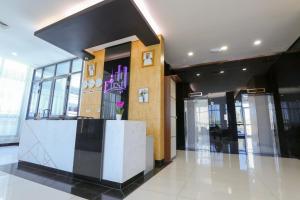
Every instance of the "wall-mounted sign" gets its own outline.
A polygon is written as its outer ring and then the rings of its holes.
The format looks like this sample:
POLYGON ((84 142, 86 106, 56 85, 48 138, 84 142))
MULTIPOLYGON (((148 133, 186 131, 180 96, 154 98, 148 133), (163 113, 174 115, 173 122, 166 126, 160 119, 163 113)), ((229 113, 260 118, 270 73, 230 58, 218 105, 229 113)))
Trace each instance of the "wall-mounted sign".
POLYGON ((149 92, 148 88, 142 88, 138 90, 138 98, 140 103, 148 103, 149 99, 149 92))
POLYGON ((88 88, 90 88, 90 89, 94 87, 95 85, 95 81, 92 79, 88 81, 88 88))
POLYGON ((91 77, 95 76, 96 72, 96 63, 91 63, 87 65, 87 74, 90 78, 91 77))
POLYGON ((127 66, 124 66, 118 65, 118 71, 116 72, 112 72, 112 73, 109 80, 106 80, 104 83, 104 93, 113 92, 117 92, 122 93, 127 87, 128 74, 128 70, 127 66))
POLYGON ((95 86, 96 87, 98 88, 102 86, 102 79, 98 78, 100 79, 96 79, 95 86))
POLYGON ((154 50, 150 50, 152 51, 144 51, 142 55, 142 59, 143 67, 152 66, 154 65, 154 55, 155 57, 154 52, 154 50))

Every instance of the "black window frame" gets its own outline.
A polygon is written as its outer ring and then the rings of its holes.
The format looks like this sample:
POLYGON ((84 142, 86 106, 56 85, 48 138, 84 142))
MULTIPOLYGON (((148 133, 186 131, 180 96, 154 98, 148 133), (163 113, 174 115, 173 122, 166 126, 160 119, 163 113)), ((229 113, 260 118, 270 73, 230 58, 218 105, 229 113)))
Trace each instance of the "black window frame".
POLYGON ((78 97, 78 109, 77 116, 79 116, 79 111, 81 92, 82 83, 83 71, 84 62, 82 59, 78 58, 74 58, 74 59, 65 60, 57 63, 55 63, 41 67, 39 67, 34 69, 32 78, 31 82, 30 93, 27 108, 26 116, 26 120, 31 119, 36 119, 38 115, 40 100, 41 95, 42 83, 46 81, 52 81, 51 86, 48 107, 48 112, 49 112, 46 117, 40 116, 40 118, 50 118, 48 119, 55 118, 71 118, 75 116, 67 116, 67 111, 69 96, 70 87, 70 83, 72 75, 79 74, 80 74, 79 99, 78 97), (53 104, 54 93, 56 80, 58 79, 62 79, 63 78, 67 78, 66 85, 63 109, 63 115, 52 115, 51 111, 53 104), (32 97, 33 87, 35 83, 38 83, 38 92, 37 102, 34 109, 34 114, 33 116, 29 116, 30 112, 30 108, 32 100, 32 97), (62 63, 66 63, 64 62, 69 62, 69 71, 68 73, 56 76, 57 70, 57 66, 62 63), (55 66, 54 74, 53 77, 44 78, 44 69, 51 66, 55 66), (72 72, 73 65, 74 61, 78 60, 82 61, 81 62, 81 69, 80 71, 72 72), (39 80, 35 80, 35 75, 38 70, 42 70, 42 74, 40 79, 39 80))

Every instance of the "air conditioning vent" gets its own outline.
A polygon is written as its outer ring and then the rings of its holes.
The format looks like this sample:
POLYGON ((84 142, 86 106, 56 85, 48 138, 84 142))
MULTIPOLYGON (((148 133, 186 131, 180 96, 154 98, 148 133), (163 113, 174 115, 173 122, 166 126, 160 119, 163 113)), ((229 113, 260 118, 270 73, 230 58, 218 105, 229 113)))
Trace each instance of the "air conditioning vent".
POLYGON ((0 21, 0 30, 5 30, 9 28, 10 27, 6 24, 4 22, 0 21))
POLYGON ((195 92, 193 93, 189 93, 189 97, 191 98, 198 97, 202 97, 203 95, 203 93, 201 92, 195 92))

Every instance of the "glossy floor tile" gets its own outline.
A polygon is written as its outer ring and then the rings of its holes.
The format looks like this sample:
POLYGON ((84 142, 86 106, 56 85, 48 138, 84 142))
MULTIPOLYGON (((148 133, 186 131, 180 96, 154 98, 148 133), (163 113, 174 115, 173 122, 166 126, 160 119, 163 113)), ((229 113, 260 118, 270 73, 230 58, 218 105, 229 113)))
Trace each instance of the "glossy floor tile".
POLYGON ((16 163, 18 160, 18 146, 3 146, 5 147, 0 147, 0 165, 3 165, 12 163, 16 163))
MULTIPOLYGON (((5 176, 6 179, 0 180, 1 184, 3 181, 2 193, 13 193, 11 197, 11 195, 0 197, 0 200, 11 199, 19 198, 18 194, 29 198, 31 194, 35 192, 31 188, 35 188, 39 190, 37 195, 40 199, 39 193, 44 194, 45 192, 45 188, 50 188, 51 190, 47 196, 51 196, 51 191, 57 192, 55 191, 63 192, 63 194, 67 194, 71 195, 71 199, 78 200, 82 199, 103 200, 114 200, 123 199, 151 178, 167 165, 157 168, 156 168, 143 177, 141 177, 131 184, 121 190, 111 188, 100 185, 66 175, 59 174, 43 169, 18 163, 11 163, 12 162, 16 162, 17 156, 13 151, 7 150, 8 147, 3 147, 3 152, 6 152, 6 156, 11 157, 15 156, 15 159, 7 160, 3 163, 10 163, 5 165, 0 165, 0 176, 5 176), (9 183, 15 180, 23 180, 19 182, 18 187, 22 187, 22 183, 27 185, 23 188, 26 188, 29 194, 23 194, 24 190, 13 189, 9 183), (8 177, 8 183, 4 182, 8 177), (30 188, 26 186, 30 185, 30 188), (8 176, 10 173, 11 177, 8 176)), ((59 199, 62 197, 56 197, 55 195, 55 199, 59 199)))
POLYGON ((5 173, 1 173, 0 178, 0 199, 3 200, 41 200, 39 199, 48 200, 54 200, 52 199, 61 200, 68 200, 73 198, 76 196, 57 190, 53 189, 49 187, 29 181, 25 179, 17 177, 16 176, 5 173))
POLYGON ((125 199, 130 200, 149 199, 162 200, 169 199, 194 200, 207 199, 212 200, 216 199, 229 200, 295 200, 300 199, 300 195, 298 195, 300 180, 300 160, 285 158, 230 154, 215 153, 204 151, 178 151, 176 159, 164 169, 155 176, 132 193, 125 199))

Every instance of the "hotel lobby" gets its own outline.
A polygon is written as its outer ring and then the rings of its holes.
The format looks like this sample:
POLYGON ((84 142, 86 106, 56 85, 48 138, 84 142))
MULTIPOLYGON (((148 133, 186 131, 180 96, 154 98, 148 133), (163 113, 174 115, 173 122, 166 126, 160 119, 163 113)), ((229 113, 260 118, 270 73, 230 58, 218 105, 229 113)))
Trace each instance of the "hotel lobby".
POLYGON ((300 47, 300 3, 296 0, 260 0, 247 1, 229 0, 225 2, 201 0, 67 0, 61 1, 11 0, 0 7, 0 126, 0 200, 26 200, 45 199, 78 200, 82 199, 101 200, 190 200, 211 199, 287 200, 300 199, 297 186, 300 181, 300 47))

